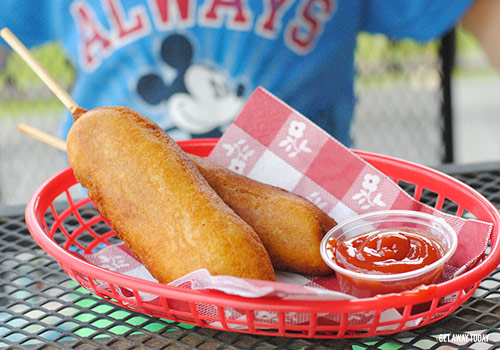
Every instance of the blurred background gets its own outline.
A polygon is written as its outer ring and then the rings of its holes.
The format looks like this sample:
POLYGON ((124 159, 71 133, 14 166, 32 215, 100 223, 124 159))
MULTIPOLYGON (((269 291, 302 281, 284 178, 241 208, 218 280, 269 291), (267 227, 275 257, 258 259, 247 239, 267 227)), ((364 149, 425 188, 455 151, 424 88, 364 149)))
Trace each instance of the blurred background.
MULTIPOLYGON (((491 162, 500 160, 500 101, 500 76, 488 63, 477 43, 469 34, 458 28, 447 35, 445 39, 423 45, 410 41, 393 42, 382 36, 363 34, 359 36, 356 63, 359 74, 354 85, 358 98, 352 133, 355 148, 385 154, 431 166, 449 162, 463 163, 491 162)), ((25 204, 39 185, 56 172, 67 166, 65 154, 17 132, 17 125, 22 122, 56 135, 65 109, 27 65, 15 54, 9 55, 7 51, 0 48, 0 205, 25 204)), ((35 48, 32 52, 41 63, 67 91, 71 90, 74 74, 72 67, 62 53, 58 45, 54 43, 35 48)))

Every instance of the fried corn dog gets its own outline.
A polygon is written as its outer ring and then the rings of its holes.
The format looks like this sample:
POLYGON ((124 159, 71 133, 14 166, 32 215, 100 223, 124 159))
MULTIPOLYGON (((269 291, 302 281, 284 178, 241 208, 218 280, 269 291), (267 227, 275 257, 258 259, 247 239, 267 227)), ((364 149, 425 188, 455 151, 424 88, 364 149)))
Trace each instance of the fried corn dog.
POLYGON ((262 240, 269 254, 275 270, 289 271, 312 275, 325 275, 333 272, 323 261, 320 254, 320 244, 323 237, 336 223, 334 219, 329 216, 312 203, 304 198, 277 187, 268 185, 243 176, 200 157, 189 155, 193 161, 208 182, 225 202, 242 218, 252 226, 262 240))
POLYGON ((117 234, 157 280, 161 283, 167 283, 197 269, 206 268, 212 275, 230 275, 240 277, 267 280, 275 280, 274 271, 268 254, 261 240, 252 228, 224 203, 177 144, 158 126, 147 118, 125 107, 104 107, 91 110, 78 116, 68 134, 67 143, 68 160, 78 182, 88 190, 88 195, 94 202, 99 212, 108 219, 117 234))

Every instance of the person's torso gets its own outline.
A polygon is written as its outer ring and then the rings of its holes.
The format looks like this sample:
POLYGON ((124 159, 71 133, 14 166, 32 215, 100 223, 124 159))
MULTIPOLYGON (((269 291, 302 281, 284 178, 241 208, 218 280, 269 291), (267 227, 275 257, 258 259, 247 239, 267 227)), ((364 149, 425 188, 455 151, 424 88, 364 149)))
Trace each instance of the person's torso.
POLYGON ((218 136, 233 119, 257 85, 262 86, 317 123, 342 141, 347 141, 346 135, 354 104, 352 89, 353 73, 353 55, 360 13, 358 1, 310 0, 271 0, 253 1, 205 0, 201 1, 163 0, 134 1, 116 0, 80 0, 71 2, 68 13, 62 12, 64 36, 63 44, 76 64, 78 79, 73 92, 75 100, 86 109, 108 105, 126 105, 151 118, 169 132, 175 139, 218 136))

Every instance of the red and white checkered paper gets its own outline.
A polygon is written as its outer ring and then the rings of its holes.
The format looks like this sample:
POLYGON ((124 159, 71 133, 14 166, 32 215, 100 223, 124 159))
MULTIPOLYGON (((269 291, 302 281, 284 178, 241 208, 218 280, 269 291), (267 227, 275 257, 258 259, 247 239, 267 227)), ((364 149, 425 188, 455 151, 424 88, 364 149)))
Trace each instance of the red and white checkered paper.
MULTIPOLYGON (((472 265, 485 251, 492 227, 489 223, 464 219, 442 213, 413 199, 388 177, 355 154, 309 120, 262 88, 258 88, 249 99, 238 116, 221 138, 208 158, 219 164, 256 180, 283 188, 307 198, 339 222, 356 215, 378 210, 403 209, 422 211, 445 219, 458 234, 458 247, 448 266, 454 272, 460 267, 472 265)), ((212 276, 205 270, 198 270, 171 283, 176 286, 195 289, 212 289, 247 297, 277 296, 282 298, 321 299, 348 299, 352 297, 338 292, 339 288, 334 274, 326 277, 306 276, 296 274, 277 272, 277 282, 249 280, 227 276, 212 276)), ((94 255, 85 257, 92 263, 129 275, 150 280, 154 280, 144 267, 129 252, 123 245, 116 247, 109 247, 94 255)), ((155 296, 142 296, 144 300, 153 300, 155 296)), ((236 311, 230 318, 240 318, 236 311)))
POLYGON ((316 125, 262 88, 258 88, 251 96, 239 115, 221 138, 208 158, 219 164, 256 180, 280 187, 307 198, 339 222, 357 215, 379 210, 398 209, 415 210, 431 214, 446 220, 458 235, 458 246, 456 252, 449 262, 449 266, 457 268, 472 265, 485 251, 492 228, 492 224, 474 220, 468 220, 443 213, 412 198, 387 176, 352 152, 316 125))

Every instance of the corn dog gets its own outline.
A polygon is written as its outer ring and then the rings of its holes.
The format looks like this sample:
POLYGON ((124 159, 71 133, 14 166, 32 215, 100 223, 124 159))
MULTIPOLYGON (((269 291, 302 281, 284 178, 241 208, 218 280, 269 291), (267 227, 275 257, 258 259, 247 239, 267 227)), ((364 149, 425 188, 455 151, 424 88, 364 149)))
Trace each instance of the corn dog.
POLYGON ((78 116, 68 135, 67 142, 68 160, 78 182, 88 190, 88 194, 101 214, 109 220, 117 234, 157 280, 161 283, 167 283, 197 269, 206 268, 212 275, 225 275, 266 280, 275 280, 274 271, 268 254, 261 240, 252 228, 231 209, 224 202, 210 186, 180 147, 158 126, 147 118, 125 107, 104 107, 91 110, 78 116))
POLYGON ((337 222, 309 201, 304 198, 277 187, 271 186, 245 177, 200 157, 189 155, 207 181, 223 200, 242 218, 253 227, 262 240, 269 254, 275 269, 313 275, 325 275, 333 272, 326 264, 320 256, 320 244, 323 237, 337 222))

